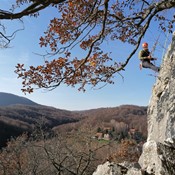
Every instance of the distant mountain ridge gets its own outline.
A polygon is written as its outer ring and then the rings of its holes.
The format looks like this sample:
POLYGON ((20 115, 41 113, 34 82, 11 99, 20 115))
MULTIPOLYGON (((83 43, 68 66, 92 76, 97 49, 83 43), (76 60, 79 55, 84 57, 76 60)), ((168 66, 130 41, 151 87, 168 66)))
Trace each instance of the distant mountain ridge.
POLYGON ((26 105, 38 105, 37 103, 33 102, 34 101, 28 99, 28 98, 23 97, 8 93, 2 92, 0 92, 0 106, 6 106, 19 104, 26 105))

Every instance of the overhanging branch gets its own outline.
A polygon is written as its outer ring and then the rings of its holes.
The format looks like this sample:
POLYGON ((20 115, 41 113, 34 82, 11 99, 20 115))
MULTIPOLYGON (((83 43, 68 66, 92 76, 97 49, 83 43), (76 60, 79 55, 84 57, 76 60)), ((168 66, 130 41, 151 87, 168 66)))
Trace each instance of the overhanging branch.
POLYGON ((67 0, 46 0, 44 1, 35 1, 30 5, 20 12, 18 13, 14 13, 0 9, 0 19, 2 20, 6 20, 10 19, 11 20, 15 19, 19 19, 25 16, 31 15, 42 10, 46 8, 50 5, 55 4, 59 4, 66 1, 67 0))

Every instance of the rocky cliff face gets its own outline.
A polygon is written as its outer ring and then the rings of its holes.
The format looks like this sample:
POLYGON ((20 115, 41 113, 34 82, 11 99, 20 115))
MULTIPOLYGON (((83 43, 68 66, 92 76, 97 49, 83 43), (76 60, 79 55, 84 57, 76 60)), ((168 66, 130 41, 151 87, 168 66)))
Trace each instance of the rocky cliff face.
POLYGON ((150 174, 161 175, 175 175, 175 35, 173 35, 172 42, 168 49, 163 61, 159 75, 156 84, 154 85, 151 99, 148 110, 148 136, 147 143, 144 145, 143 152, 140 158, 139 162, 143 170, 144 170, 150 174))
POLYGON ((131 175, 175 175, 175 33, 174 33, 171 44, 168 49, 163 61, 159 75, 155 84, 152 91, 152 96, 149 104, 148 111, 148 137, 147 141, 144 145, 142 154, 139 160, 140 167, 131 167, 123 165, 125 168, 125 172, 120 171, 119 167, 121 167, 121 165, 114 165, 108 162, 103 165, 99 166, 97 170, 93 175, 124 175, 122 174, 131 175), (111 169, 111 166, 116 168, 111 169))

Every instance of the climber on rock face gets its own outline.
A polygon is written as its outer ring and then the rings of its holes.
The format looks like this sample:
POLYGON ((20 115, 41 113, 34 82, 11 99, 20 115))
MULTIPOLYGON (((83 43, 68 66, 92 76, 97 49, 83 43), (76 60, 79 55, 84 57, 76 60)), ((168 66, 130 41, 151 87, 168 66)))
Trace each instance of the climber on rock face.
POLYGON ((159 72, 160 68, 155 66, 153 63, 150 62, 157 59, 156 58, 152 58, 152 57, 148 48, 148 43, 144 42, 142 45, 142 49, 143 48, 139 53, 139 58, 141 62, 140 67, 140 68, 144 67, 142 68, 148 68, 153 70, 157 72, 159 72))

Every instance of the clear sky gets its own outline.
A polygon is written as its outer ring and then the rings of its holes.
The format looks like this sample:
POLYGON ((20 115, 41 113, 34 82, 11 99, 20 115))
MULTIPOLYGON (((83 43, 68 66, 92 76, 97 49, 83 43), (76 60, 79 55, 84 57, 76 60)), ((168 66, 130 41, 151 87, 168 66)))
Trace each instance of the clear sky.
MULTIPOLYGON (((43 58, 33 53, 44 53, 39 46, 39 38, 43 33, 45 31, 50 19, 56 15, 57 15, 55 11, 50 9, 51 10, 44 10, 38 18, 31 18, 27 17, 23 18, 25 30, 18 32, 15 38, 10 44, 11 48, 5 49, 0 49, 0 80, 1 84, 0 88, 0 92, 12 93, 16 95, 27 97, 37 103, 44 105, 52 106, 60 109, 75 110, 80 110, 104 107, 115 107, 120 105, 129 104, 144 106, 148 105, 151 96, 152 88, 156 80, 154 71, 143 69, 141 72, 139 68, 138 51, 129 63, 126 69, 122 74, 124 76, 124 80, 120 77, 116 77, 115 84, 113 85, 108 85, 101 89, 95 90, 89 87, 85 93, 79 91, 75 88, 68 87, 63 85, 52 91, 47 92, 41 89, 34 91, 34 93, 26 95, 22 93, 20 89, 22 88, 21 81, 14 72, 17 63, 24 63, 29 66, 43 63, 43 58), (153 76, 148 75, 153 73, 153 76)), ((151 48, 155 42, 160 33, 160 38, 154 54, 158 59, 155 64, 160 65, 163 53, 164 53, 163 45, 165 44, 166 34, 155 29, 155 25, 152 25, 152 27, 148 32, 143 41, 148 42, 151 48)), ((116 44, 109 42, 104 46, 112 51, 112 55, 122 59, 127 57, 132 48, 127 45, 116 44)), ((16 29, 22 27, 21 21, 12 22, 14 21, 3 21, 1 22, 7 25, 9 34, 16 29)), ((0 4, 1 8, 5 7, 8 10, 10 0, 1 0, 0 4)), ((171 39, 168 38, 167 43, 169 43, 171 39)), ((74 55, 78 54, 76 50, 74 55)))

